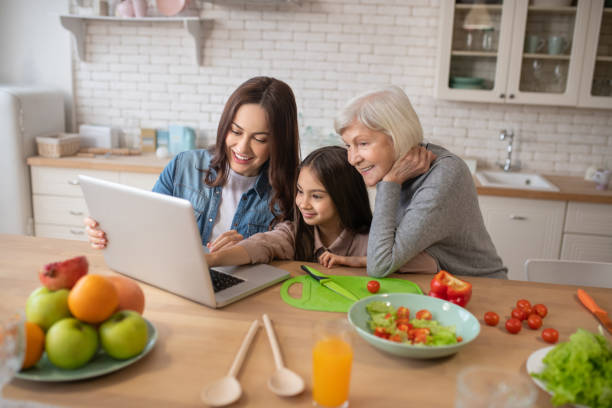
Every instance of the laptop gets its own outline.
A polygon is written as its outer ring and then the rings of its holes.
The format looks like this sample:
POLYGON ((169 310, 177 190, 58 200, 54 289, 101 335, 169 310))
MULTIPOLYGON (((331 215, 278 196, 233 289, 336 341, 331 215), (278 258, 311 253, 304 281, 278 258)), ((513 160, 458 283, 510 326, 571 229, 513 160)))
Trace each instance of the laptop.
POLYGON ((186 200, 85 176, 79 174, 79 180, 91 218, 96 219, 107 235, 108 243, 103 253, 107 265, 115 271, 191 300, 213 308, 224 306, 286 279, 290 276, 287 271, 264 264, 209 269, 204 256, 207 249, 203 246, 191 203, 186 200))

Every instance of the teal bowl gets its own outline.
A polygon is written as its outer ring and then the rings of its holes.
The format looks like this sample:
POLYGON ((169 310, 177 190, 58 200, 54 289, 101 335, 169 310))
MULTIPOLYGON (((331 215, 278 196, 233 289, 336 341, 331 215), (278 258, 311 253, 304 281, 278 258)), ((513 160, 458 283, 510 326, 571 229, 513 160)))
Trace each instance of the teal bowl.
POLYGON ((354 303, 348 313, 348 320, 360 336, 374 347, 391 354, 407 358, 424 359, 436 358, 454 354, 474 340, 480 334, 480 325, 475 316, 465 309, 450 302, 424 295, 401 293, 390 293, 370 296, 354 303), (412 317, 417 310, 427 309, 432 313, 433 319, 445 326, 455 326, 457 336, 461 336, 464 340, 456 344, 444 346, 435 346, 413 345, 406 343, 398 343, 374 336, 367 323, 370 319, 369 315, 366 310, 366 305, 373 301, 382 301, 387 302, 397 309, 400 306, 408 307, 412 317))

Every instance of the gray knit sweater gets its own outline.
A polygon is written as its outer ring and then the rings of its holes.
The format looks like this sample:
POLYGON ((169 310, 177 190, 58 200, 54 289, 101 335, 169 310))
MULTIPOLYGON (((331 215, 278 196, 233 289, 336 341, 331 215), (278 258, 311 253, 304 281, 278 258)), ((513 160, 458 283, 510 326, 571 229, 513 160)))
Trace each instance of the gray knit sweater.
POLYGON ((377 183, 376 202, 368 243, 367 258, 367 271, 369 275, 377 277, 386 276, 396 271, 409 260, 424 250, 437 261, 440 269, 444 269, 453 274, 503 278, 507 278, 507 271, 498 255, 485 226, 479 207, 475 186, 470 172, 463 160, 442 147, 429 144, 428 149, 437 155, 428 172, 401 185, 391 182, 382 182, 377 183))

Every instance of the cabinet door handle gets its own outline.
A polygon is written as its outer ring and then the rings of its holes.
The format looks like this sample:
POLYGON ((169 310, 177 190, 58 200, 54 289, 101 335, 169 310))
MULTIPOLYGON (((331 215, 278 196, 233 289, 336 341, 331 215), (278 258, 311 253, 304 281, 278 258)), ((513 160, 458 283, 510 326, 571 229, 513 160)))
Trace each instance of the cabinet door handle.
POLYGON ((72 215, 79 216, 83 215, 83 212, 81 211, 70 210, 69 213, 72 215))
POLYGON ((68 180, 67 183, 71 185, 79 185, 79 181, 77 180, 68 180))
POLYGON ((509 97, 511 99, 512 99, 516 96, 514 94, 510 94, 509 97))
POLYGON ((83 235, 84 233, 84 231, 82 230, 70 229, 70 233, 74 235, 83 235))
POLYGON ((523 216, 512 214, 510 215, 510 219, 515 220, 526 220, 527 218, 523 216))
POLYGON ((504 99, 505 98, 505 94, 503 93, 499 95, 500 99, 504 99))

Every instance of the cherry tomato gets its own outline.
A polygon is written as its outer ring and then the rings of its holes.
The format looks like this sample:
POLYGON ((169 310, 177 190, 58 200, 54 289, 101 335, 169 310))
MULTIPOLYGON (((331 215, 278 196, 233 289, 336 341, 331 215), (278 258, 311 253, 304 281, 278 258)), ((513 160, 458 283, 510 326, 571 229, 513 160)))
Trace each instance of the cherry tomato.
POLYGON ((386 331, 384 328, 380 327, 376 327, 374 333, 375 336, 383 338, 389 338, 390 334, 386 332, 386 331))
POLYGON ((531 329, 535 330, 539 329, 542 325, 542 318, 537 314, 532 314, 528 317, 527 321, 528 325, 531 329))
POLYGON ((535 304, 532 309, 532 313, 534 313, 538 315, 542 318, 546 317, 548 311, 546 306, 542 304, 535 304))
POLYGON ((416 319, 420 320, 424 319, 425 320, 430 320, 432 319, 432 315, 430 311, 426 309, 424 309, 416 312, 416 319))
POLYGON ((518 308, 513 309, 511 315, 512 317, 517 319, 520 321, 525 320, 527 316, 526 315, 524 310, 517 307, 518 308))
POLYGON ((462 336, 457 336, 456 339, 457 342, 459 343, 463 341, 463 340, 462 336))
POLYGON ((398 334, 394 334, 396 335, 390 336, 389 340, 395 342, 401 343, 401 336, 398 334))
POLYGON ((524 299, 519 299, 516 304, 517 308, 522 309, 531 308, 531 304, 528 300, 524 299))
POLYGON ((505 326, 507 331, 512 334, 515 334, 521 331, 522 325, 520 320, 516 318, 511 318, 506 321, 505 326))
POLYGON ((376 293, 378 292, 380 288, 380 284, 378 281, 372 280, 367 283, 367 290, 371 293, 376 293))
POLYGON ((403 306, 400 306, 397 310, 397 318, 398 320, 403 319, 409 319, 410 312, 409 309, 403 306))
POLYGON ((410 329, 414 328, 413 327, 412 324, 408 323, 398 323, 396 326, 398 330, 408 333, 410 329))
POLYGON ((495 326, 498 324, 499 320, 499 315, 494 312, 490 311, 485 313, 484 318, 485 323, 490 326, 495 326))
POLYGON ((547 342, 550 343, 556 343, 558 340, 559 334, 557 330, 551 328, 547 328, 542 331, 542 339, 547 342))

